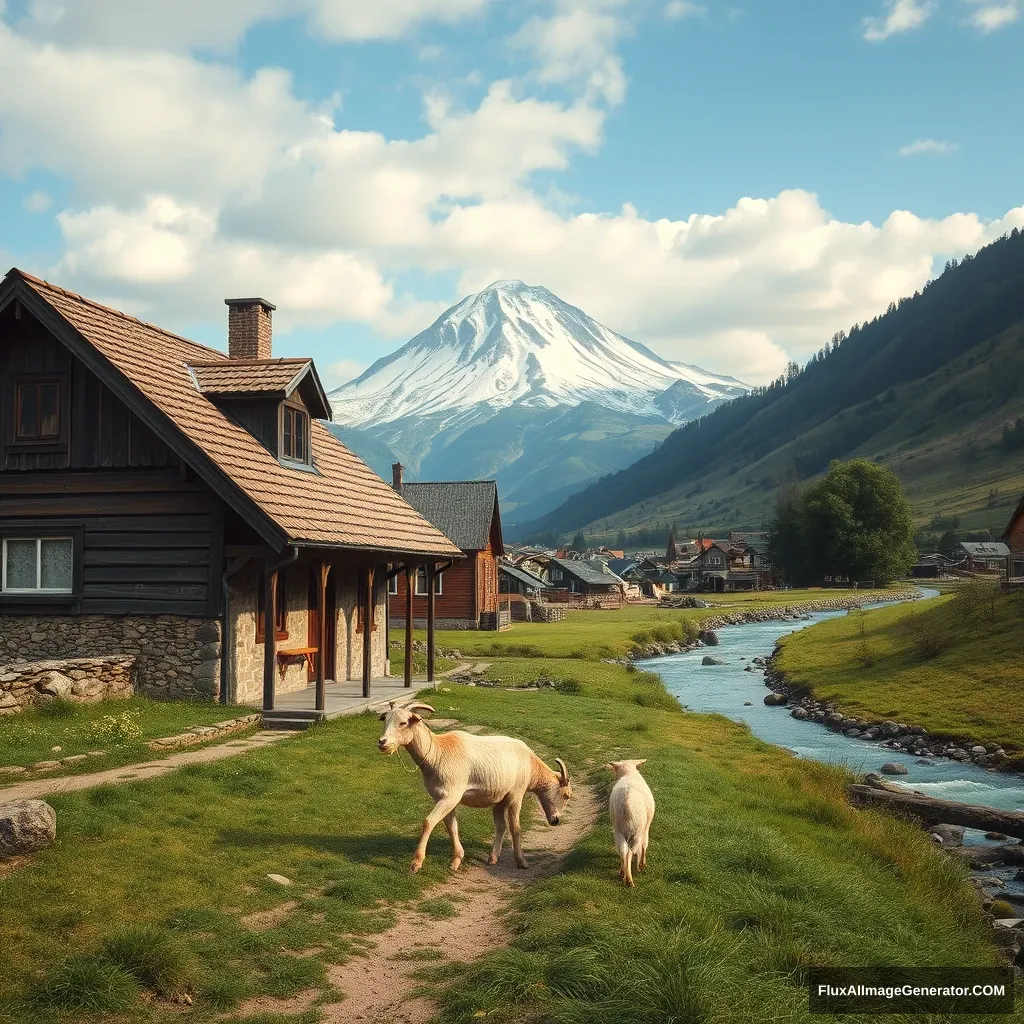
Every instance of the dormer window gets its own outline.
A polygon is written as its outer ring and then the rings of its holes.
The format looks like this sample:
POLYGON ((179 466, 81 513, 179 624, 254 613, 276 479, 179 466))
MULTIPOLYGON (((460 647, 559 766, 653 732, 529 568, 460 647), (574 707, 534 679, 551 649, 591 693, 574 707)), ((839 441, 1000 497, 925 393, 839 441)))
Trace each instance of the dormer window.
POLYGON ((306 410, 288 405, 282 405, 282 429, 280 453, 281 458, 296 462, 309 463, 309 417, 306 410))

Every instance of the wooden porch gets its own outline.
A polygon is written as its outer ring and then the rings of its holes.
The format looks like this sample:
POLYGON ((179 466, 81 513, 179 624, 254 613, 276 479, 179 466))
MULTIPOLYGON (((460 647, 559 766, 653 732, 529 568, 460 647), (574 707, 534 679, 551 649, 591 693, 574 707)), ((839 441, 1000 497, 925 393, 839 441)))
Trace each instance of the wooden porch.
POLYGON ((323 685, 322 708, 318 708, 317 688, 315 684, 303 689, 276 694, 274 709, 263 709, 261 723, 263 728, 275 729, 302 730, 317 722, 355 714, 387 708, 391 702, 400 704, 412 701, 418 690, 427 684, 425 677, 415 677, 412 687, 406 687, 403 677, 389 677, 371 679, 372 697, 364 697, 362 680, 326 681, 323 685))

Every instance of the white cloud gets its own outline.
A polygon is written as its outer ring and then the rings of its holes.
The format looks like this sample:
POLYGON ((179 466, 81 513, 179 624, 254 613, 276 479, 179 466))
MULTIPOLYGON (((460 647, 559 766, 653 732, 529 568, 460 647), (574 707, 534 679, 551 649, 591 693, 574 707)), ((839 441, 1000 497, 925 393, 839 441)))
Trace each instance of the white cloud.
POLYGON ((51 206, 52 201, 49 195, 42 191, 36 190, 26 196, 22 202, 23 207, 27 212, 38 213, 44 212, 51 206))
POLYGON ((975 28, 984 33, 994 32, 1020 19, 1021 11, 1020 0, 1010 0, 1000 3, 990 3, 983 0, 969 0, 977 6, 968 20, 975 28))
POLYGON ((880 17, 868 17, 864 19, 864 38, 870 42, 881 42, 896 34, 913 30, 921 27, 932 13, 934 5, 930 0, 886 0, 886 7, 884 15, 880 17))
POLYGON ((326 389, 333 389, 355 379, 367 369, 367 363, 354 360, 345 359, 337 361, 329 365, 325 371, 321 371, 321 377, 326 389))
POLYGON ((948 155, 958 150, 958 144, 945 140, 930 139, 920 139, 899 148, 898 155, 902 157, 921 155, 948 155))
POLYGON ((694 2, 694 0, 670 0, 666 7, 664 12, 666 17, 671 20, 679 20, 694 17, 704 16, 707 12, 707 8, 704 5, 694 2))
POLYGON ((17 27, 24 33, 76 46, 96 44, 111 47, 170 50, 198 47, 228 49, 236 45, 248 29, 262 22, 291 18, 301 19, 313 34, 331 41, 398 38, 423 22, 453 22, 481 11, 489 0, 282 0, 151 0, 30 0, 26 14, 17 27))

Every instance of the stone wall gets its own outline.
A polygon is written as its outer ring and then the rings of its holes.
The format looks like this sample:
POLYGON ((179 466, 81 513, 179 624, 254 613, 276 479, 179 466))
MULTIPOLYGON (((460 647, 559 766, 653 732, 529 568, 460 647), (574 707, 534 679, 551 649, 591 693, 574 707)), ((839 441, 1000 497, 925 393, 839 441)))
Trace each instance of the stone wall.
MULTIPOLYGON (((256 641, 257 586, 262 586, 262 568, 254 562, 231 579, 230 608, 234 699, 240 703, 258 704, 262 703, 264 646, 256 641)), ((362 633, 357 633, 357 580, 355 575, 336 568, 335 586, 337 603, 335 677, 340 680, 362 678, 362 633)), ((308 644, 309 569, 303 561, 286 570, 286 615, 288 638, 277 641, 278 651, 304 647, 308 644)), ((375 612, 376 629, 373 633, 371 671, 375 678, 388 674, 385 633, 386 593, 378 596, 375 612)), ((305 660, 296 658, 279 665, 275 671, 276 693, 283 693, 303 689, 311 685, 305 660)))
MULTIPOLYGON (((468 618, 464 619, 454 618, 435 618, 435 626, 436 630, 457 631, 477 630, 481 627, 477 620, 468 618)), ((427 618, 414 618, 414 629, 425 630, 427 626, 427 618)), ((403 616, 400 620, 393 620, 392 625, 399 629, 405 629, 405 620, 403 616)))
POLYGON ((565 607, 539 602, 530 602, 531 621, 540 622, 554 622, 563 621, 565 617, 565 607))
POLYGON ((112 656, 99 658, 60 659, 0 665, 0 715, 15 714, 29 707, 58 697, 77 702, 96 702, 106 699, 130 697, 133 692, 133 678, 135 659, 129 656, 112 656))
POLYGON ((124 656, 134 658, 135 688, 140 693, 160 699, 216 698, 220 689, 220 620, 168 615, 146 616, 84 615, 80 616, 0 616, 0 662, 25 662, 36 660, 124 656))

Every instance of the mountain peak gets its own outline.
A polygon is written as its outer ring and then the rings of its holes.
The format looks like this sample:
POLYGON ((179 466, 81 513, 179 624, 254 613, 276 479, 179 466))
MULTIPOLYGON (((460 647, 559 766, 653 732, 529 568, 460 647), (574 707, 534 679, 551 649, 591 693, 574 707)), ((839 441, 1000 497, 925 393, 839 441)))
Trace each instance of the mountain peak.
POLYGON ((723 400, 745 392, 745 386, 695 368, 668 362, 639 344, 617 334, 541 286, 526 285, 522 280, 502 279, 460 301, 399 350, 374 364, 361 377, 331 393, 336 422, 349 424, 388 423, 414 416, 440 416, 444 422, 484 408, 496 411, 518 405, 533 407, 571 407, 590 401, 614 410, 674 423, 682 413, 674 402, 670 415, 655 400, 678 380, 692 385, 693 402, 684 418, 702 414, 723 400))

